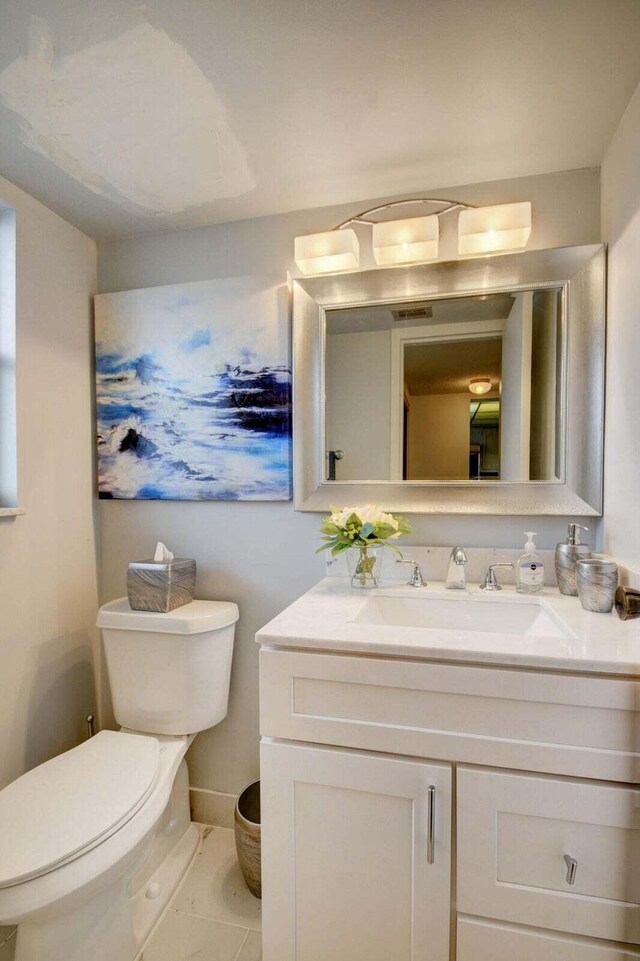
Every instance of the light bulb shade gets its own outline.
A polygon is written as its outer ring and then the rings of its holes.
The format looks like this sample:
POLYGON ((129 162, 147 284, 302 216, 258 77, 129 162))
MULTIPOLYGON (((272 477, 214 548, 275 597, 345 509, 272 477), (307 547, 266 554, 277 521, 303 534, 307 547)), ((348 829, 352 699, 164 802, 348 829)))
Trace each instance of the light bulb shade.
POLYGON ((439 220, 436 215, 391 221, 374 224, 372 237, 373 251, 376 263, 380 265, 389 265, 432 260, 438 258, 439 220))
POLYGON ((294 251, 295 262, 304 275, 325 273, 344 270, 359 267, 359 245, 357 236, 354 230, 349 228, 302 236, 295 238, 294 251))
POLYGON ((492 386, 491 379, 486 377, 482 377, 480 378, 474 378, 469 381, 469 388, 470 392, 479 395, 487 393, 490 391, 492 386))
POLYGON ((492 206, 475 209, 465 209, 460 214, 458 224, 458 249, 460 254, 481 254, 504 250, 513 250, 525 247, 531 232, 531 202, 520 202, 518 203, 492 206))

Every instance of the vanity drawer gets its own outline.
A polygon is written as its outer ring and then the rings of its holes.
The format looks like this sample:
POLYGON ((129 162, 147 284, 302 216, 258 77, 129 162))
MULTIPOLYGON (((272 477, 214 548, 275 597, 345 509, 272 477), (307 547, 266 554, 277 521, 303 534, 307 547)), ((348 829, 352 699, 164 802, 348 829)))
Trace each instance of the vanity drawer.
POLYGON ((565 936, 549 932, 540 932, 513 927, 473 918, 459 918, 457 929, 457 961, 639 961, 640 953, 635 950, 570 936, 565 936))
POLYGON ((483 765, 640 784, 640 685, 637 681, 382 658, 304 652, 262 648, 260 653, 261 733, 265 736, 483 765))
POLYGON ((461 913, 483 916, 570 933, 635 944, 640 941, 640 789, 462 768, 458 770, 457 870, 457 907, 461 913), (573 884, 569 880, 569 867, 564 856, 577 862, 573 884))

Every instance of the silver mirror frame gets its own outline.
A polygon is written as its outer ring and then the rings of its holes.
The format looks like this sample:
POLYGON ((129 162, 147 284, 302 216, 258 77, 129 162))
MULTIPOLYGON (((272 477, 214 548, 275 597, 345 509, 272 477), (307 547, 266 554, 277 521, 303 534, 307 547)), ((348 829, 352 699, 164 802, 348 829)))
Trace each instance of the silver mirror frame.
POLYGON ((510 515, 598 515, 602 513, 604 413, 605 337, 605 250, 603 245, 585 245, 422 265, 379 269, 293 280, 293 394, 294 506, 297 511, 325 512, 332 505, 376 502, 388 509, 411 513, 510 515), (325 312, 330 309, 553 287, 563 287, 563 318, 565 353, 562 428, 564 443, 561 480, 520 483, 493 481, 357 481, 329 482, 325 480, 324 367, 325 337, 325 312))

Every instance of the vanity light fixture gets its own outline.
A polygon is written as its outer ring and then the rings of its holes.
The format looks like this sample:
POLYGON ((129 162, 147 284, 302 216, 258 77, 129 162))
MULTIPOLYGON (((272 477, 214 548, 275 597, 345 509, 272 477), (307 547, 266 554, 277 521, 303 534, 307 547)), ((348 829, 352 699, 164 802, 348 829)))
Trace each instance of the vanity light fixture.
POLYGON ((460 215, 458 226, 458 249, 460 254, 478 254, 523 248, 528 241, 531 231, 531 202, 521 202, 517 203, 463 210, 460 215))
POLYGON ((439 221, 438 214, 428 216, 374 223, 372 233, 373 254, 378 265, 389 265, 413 262, 422 262, 437 259, 439 239, 439 221))
POLYGON ((359 263, 359 244, 357 236, 353 229, 337 229, 330 231, 297 237, 295 238, 294 253, 296 264, 304 275, 335 272, 358 267, 359 263))
POLYGON ((523 202, 479 208, 456 201, 434 198, 411 198, 377 206, 354 216, 328 231, 295 238, 295 262, 304 275, 328 273, 353 269, 359 267, 359 242, 352 225, 363 224, 372 228, 372 250, 376 262, 380 267, 436 260, 439 252, 439 218, 454 211, 460 211, 458 226, 458 249, 460 254, 472 256, 522 248, 526 245, 531 231, 531 202, 523 202), (371 220, 370 216, 404 205, 438 205, 441 209, 430 215, 389 221, 371 220))
POLYGON ((480 377, 478 378, 472 378, 469 382, 469 389, 471 393, 478 395, 484 394, 490 391, 492 386, 491 378, 485 377, 480 377))

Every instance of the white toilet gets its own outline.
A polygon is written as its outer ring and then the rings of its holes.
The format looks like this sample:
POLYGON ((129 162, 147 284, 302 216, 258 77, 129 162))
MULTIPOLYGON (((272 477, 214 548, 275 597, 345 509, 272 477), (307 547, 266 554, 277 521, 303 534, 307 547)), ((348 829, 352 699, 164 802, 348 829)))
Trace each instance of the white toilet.
POLYGON ((75 748, 35 768, 0 792, 0 925, 18 924, 15 961, 132 961, 187 868, 199 843, 198 831, 190 822, 187 767, 184 756, 197 732, 214 726, 226 716, 237 606, 228 602, 196 601, 166 614, 131 611, 126 597, 102 606, 97 622, 102 631, 115 714, 121 731, 104 731, 75 748))

